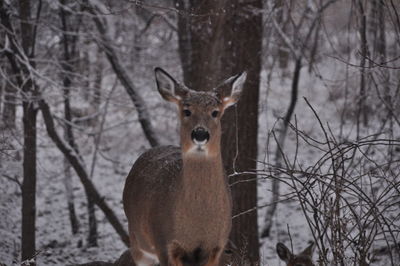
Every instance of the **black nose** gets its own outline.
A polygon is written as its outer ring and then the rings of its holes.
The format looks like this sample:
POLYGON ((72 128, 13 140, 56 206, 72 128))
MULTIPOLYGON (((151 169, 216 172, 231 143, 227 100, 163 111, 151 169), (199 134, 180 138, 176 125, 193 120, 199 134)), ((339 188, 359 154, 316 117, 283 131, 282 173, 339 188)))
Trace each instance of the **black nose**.
POLYGON ((199 127, 192 131, 191 136, 192 140, 195 141, 199 142, 208 141, 210 136, 209 137, 209 133, 204 129, 205 128, 199 127))

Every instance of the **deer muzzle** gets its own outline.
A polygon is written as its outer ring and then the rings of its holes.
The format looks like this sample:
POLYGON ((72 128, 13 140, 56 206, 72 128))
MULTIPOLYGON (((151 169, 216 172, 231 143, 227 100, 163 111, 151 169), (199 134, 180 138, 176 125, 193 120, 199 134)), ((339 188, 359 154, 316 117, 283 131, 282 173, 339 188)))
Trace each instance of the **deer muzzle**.
POLYGON ((205 145, 208 141, 210 137, 209 133, 208 132, 205 128, 201 127, 198 127, 194 129, 191 134, 192 141, 197 145, 205 145))

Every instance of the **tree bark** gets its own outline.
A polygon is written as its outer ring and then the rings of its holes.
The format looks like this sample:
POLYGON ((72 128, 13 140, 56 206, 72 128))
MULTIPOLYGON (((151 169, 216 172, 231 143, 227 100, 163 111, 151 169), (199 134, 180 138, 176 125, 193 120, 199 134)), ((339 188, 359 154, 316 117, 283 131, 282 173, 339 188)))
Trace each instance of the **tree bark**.
POLYGON ((15 87, 16 85, 12 75, 11 74, 12 71, 8 68, 5 68, 6 72, 10 74, 6 80, 4 80, 5 85, 3 90, 4 96, 3 111, 2 116, 3 122, 5 127, 12 129, 14 129, 16 124, 16 118, 17 96, 17 90, 15 87))
MULTIPOLYGON (((101 50, 99 47, 97 50, 97 56, 96 60, 94 86, 94 91, 91 103, 95 108, 95 109, 98 113, 100 106, 101 102, 102 88, 103 68, 103 63, 101 55, 101 50)), ((96 122, 99 122, 97 121, 98 116, 96 116, 96 122)))
MULTIPOLYGON (((223 79, 246 70, 248 75, 241 99, 236 107, 227 110, 222 121, 222 151, 225 169, 229 174, 242 171, 252 171, 256 170, 257 148, 258 111, 259 85, 261 63, 261 37, 262 33, 261 10, 262 5, 261 1, 213 1, 191 2, 180 0, 176 0, 176 4, 182 12, 179 17, 179 51, 182 62, 185 84, 196 90, 209 90, 216 86, 223 79)), ((256 208, 257 204, 257 182, 242 182, 232 187, 233 207, 233 226, 230 240, 233 248, 239 252, 240 258, 250 264, 255 264, 259 262, 259 250, 257 216, 256 208), (252 209, 254 210, 243 215, 239 214, 252 209)), ((230 183, 254 179, 254 175, 238 175, 230 180, 230 183)))
MULTIPOLYGON (((37 111, 35 102, 35 98, 37 91, 30 77, 22 86, 23 112, 24 147, 23 152, 24 156, 23 161, 23 169, 22 196, 22 215, 21 260, 25 260, 34 258, 36 250, 35 241, 36 201, 36 127, 37 111)), ((32 61, 34 54, 34 41, 33 27, 30 22, 31 18, 31 10, 32 8, 30 0, 19 0, 19 9, 21 21, 20 25, 21 29, 21 45, 26 56, 32 61)), ((31 62, 33 68, 35 67, 34 62, 31 62)))

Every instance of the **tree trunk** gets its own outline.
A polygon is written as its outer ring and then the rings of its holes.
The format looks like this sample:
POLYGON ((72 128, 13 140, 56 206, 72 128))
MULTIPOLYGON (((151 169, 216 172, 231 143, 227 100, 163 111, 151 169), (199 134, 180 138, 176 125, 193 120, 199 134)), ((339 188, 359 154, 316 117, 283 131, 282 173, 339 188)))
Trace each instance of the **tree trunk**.
POLYGON ((367 79, 366 71, 365 66, 366 68, 366 58, 369 57, 367 42, 367 24, 365 11, 363 3, 363 0, 358 0, 358 8, 360 19, 360 24, 359 28, 360 36, 360 54, 360 92, 358 105, 357 131, 357 137, 359 137, 359 126, 360 122, 359 120, 361 115, 362 122, 364 126, 368 126, 368 119, 367 102, 366 104, 367 96, 367 84, 366 77, 367 79))
MULTIPOLYGON (((63 80, 64 104, 64 108, 65 118, 67 122, 65 125, 65 131, 66 139, 68 143, 74 150, 77 155, 80 156, 79 150, 76 144, 72 128, 70 124, 72 120, 71 114, 70 103, 70 94, 71 80, 69 75, 73 72, 71 59, 75 56, 75 53, 71 54, 71 48, 77 44, 70 43, 70 39, 73 38, 66 33, 74 30, 69 29, 68 22, 68 17, 70 14, 65 11, 63 7, 66 3, 65 0, 61 0, 60 3, 62 7, 60 9, 60 16, 62 25, 63 33, 63 59, 62 66, 64 74, 63 80)), ((85 188, 85 193, 87 198, 88 220, 89 227, 88 234, 87 242, 89 247, 97 246, 97 240, 98 236, 97 231, 97 225, 95 213, 95 209, 93 200, 87 190, 85 188)), ((70 212, 70 217, 72 214, 70 212)), ((76 38, 73 40, 76 41, 76 38)))
POLYGON ((5 68, 7 74, 8 72, 8 78, 4 81, 5 85, 3 90, 4 96, 3 108, 2 117, 4 125, 7 128, 11 128, 11 129, 15 128, 16 116, 17 99, 16 95, 17 93, 17 89, 15 88, 16 84, 13 79, 12 71, 7 68, 5 68))
POLYGON ((71 231, 73 235, 77 234, 79 232, 79 228, 80 226, 79 221, 76 215, 74 200, 73 189, 73 185, 71 172, 70 165, 67 159, 65 157, 63 161, 64 165, 64 185, 66 192, 67 204, 69 215, 70 222, 71 226, 71 231))
MULTIPOLYGON (((94 87, 94 91, 92 99, 92 105, 96 108, 94 109, 98 112, 100 107, 101 101, 102 82, 103 74, 103 62, 101 56, 101 50, 98 46, 97 53, 95 71, 94 87)), ((96 122, 98 122, 98 116, 96 116, 96 122)))
MULTIPOLYGON (((63 59, 61 64, 63 71, 63 79, 64 113, 64 117, 67 122, 64 127, 64 132, 65 138, 71 147, 77 148, 75 144, 71 125, 68 122, 71 122, 70 99, 69 94, 71 83, 70 77, 69 76, 72 69, 69 43, 69 39, 67 34, 68 30, 67 21, 67 15, 63 7, 65 5, 65 1, 61 0, 60 3, 61 4, 60 11, 60 17, 62 26, 63 34, 63 59)), ((71 171, 70 170, 70 166, 67 159, 64 157, 64 183, 66 191, 67 203, 68 207, 72 233, 74 234, 78 233, 79 229, 79 221, 76 215, 74 201, 74 200, 71 171)))
MULTIPOLYGON (((285 14, 285 7, 284 0, 275 0, 275 4, 277 9, 276 16, 277 23, 280 25, 283 32, 286 33, 288 22, 290 20, 284 20, 285 14)), ((279 65, 281 69, 287 68, 289 59, 289 53, 287 49, 279 37, 277 37, 279 43, 278 44, 278 49, 279 65)))
MULTIPOLYGON (((21 249, 22 254, 21 257, 22 261, 35 257, 35 231, 36 209, 36 125, 37 111, 32 103, 30 99, 23 99, 23 127, 24 133, 23 166, 22 198, 22 226, 21 249)), ((25 85, 24 92, 30 91, 29 85, 25 85)))
MULTIPOLYGON (((301 65, 302 57, 296 60, 295 68, 293 73, 293 77, 291 89, 291 100, 287 111, 283 120, 283 125, 279 133, 277 140, 277 147, 275 153, 275 164, 278 169, 285 166, 282 164, 283 154, 282 154, 285 144, 288 129, 291 118, 294 112, 295 107, 297 103, 298 95, 298 86, 300 78, 301 65)), ((273 217, 275 213, 278 203, 280 194, 279 190, 280 182, 279 178, 274 178, 272 181, 272 199, 271 203, 267 209, 264 220, 264 226, 261 235, 262 238, 269 237, 270 232, 272 225, 273 217)))
MULTIPOLYGON (((34 96, 37 95, 37 91, 32 81, 29 77, 21 88, 24 93, 22 96, 23 106, 23 128, 24 132, 23 167, 22 200, 22 221, 21 254, 22 260, 32 259, 35 255, 35 231, 36 209, 36 127, 37 111, 34 96)), ((31 5, 30 0, 19 0, 19 9, 21 21, 21 44, 24 52, 31 62, 34 54, 34 42, 33 27, 31 23, 31 5)), ((32 61, 32 67, 36 67, 32 61)), ((28 70, 23 71, 28 73, 28 70)))
MULTIPOLYGON (((227 110, 224 116, 222 124, 223 135, 221 147, 226 171, 230 174, 236 171, 252 171, 256 170, 257 150, 258 108, 259 86, 259 75, 261 67, 261 37, 262 33, 261 10, 261 1, 213 1, 191 2, 189 7, 187 1, 176 0, 176 4, 185 13, 198 14, 211 14, 207 16, 179 16, 179 51, 182 62, 185 84, 196 90, 210 90, 225 78, 243 71, 248 71, 248 76, 241 99, 236 107, 227 110)), ((257 182, 243 182, 232 187, 233 207, 233 226, 230 240, 233 248, 238 251, 240 258, 250 264, 255 264, 259 262, 259 248, 256 205, 257 207, 257 182), (251 209, 255 210, 242 215, 240 214, 251 209)), ((230 183, 245 180, 254 179, 254 175, 238 175, 230 180, 230 183)))
MULTIPOLYGON (((241 98, 239 102, 236 110, 232 109, 226 115, 223 122, 223 131, 224 137, 222 141, 225 166, 229 173, 245 171, 255 171, 257 168, 258 107, 261 64, 262 36, 262 17, 261 13, 262 5, 262 1, 238 1, 236 9, 232 19, 233 25, 228 42, 233 43, 233 48, 231 52, 228 49, 227 60, 231 57, 232 69, 232 74, 240 72, 244 70, 248 71, 248 75, 241 98), (235 120, 237 121, 237 128, 233 127, 235 120), (233 136, 237 133, 237 138, 233 136)), ((233 226, 231 234, 232 241, 238 246, 240 250, 245 250, 245 258, 252 264, 259 263, 259 247, 257 217, 257 182, 253 181, 251 182, 242 182, 232 187, 232 193, 234 205, 233 210, 234 216, 253 208, 253 211, 237 217, 233 221, 233 226)), ((239 175, 230 180, 231 184, 238 181, 254 180, 255 175, 239 175)))

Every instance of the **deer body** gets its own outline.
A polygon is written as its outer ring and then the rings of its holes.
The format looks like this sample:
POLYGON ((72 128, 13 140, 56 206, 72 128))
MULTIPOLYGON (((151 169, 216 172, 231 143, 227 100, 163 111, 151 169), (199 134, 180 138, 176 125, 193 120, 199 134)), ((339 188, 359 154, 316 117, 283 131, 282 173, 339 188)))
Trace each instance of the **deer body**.
POLYGON ((238 95, 233 95, 235 85, 241 87, 244 81, 243 76, 236 85, 232 78, 224 86, 214 93, 199 92, 191 91, 178 83, 164 71, 156 68, 156 78, 159 92, 166 100, 176 103, 180 112, 181 128, 181 147, 167 146, 153 148, 141 155, 135 163, 127 178, 123 195, 124 209, 128 219, 129 233, 132 257, 137 265, 153 265, 159 262, 161 266, 172 265, 218 265, 220 258, 228 239, 231 227, 231 196, 222 162, 220 148, 220 139, 221 135, 220 118, 225 108, 233 102, 232 97, 237 97, 234 102, 238 100, 238 95), (230 86, 227 94, 223 89, 230 86))

